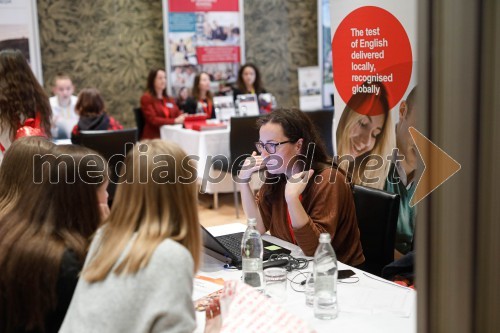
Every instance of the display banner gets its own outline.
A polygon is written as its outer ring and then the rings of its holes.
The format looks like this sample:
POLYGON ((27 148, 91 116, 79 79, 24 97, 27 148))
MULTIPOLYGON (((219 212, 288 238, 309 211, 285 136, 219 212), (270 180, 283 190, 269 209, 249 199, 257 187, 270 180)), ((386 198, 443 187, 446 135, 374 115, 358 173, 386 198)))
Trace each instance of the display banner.
POLYGON ((332 57, 331 42, 331 33, 330 4, 330 0, 318 0, 318 63, 321 67, 322 83, 322 93, 323 107, 328 108, 333 107, 333 98, 334 94, 333 85, 332 57))
POLYGON ((192 89, 195 76, 202 71, 208 73, 212 81, 211 90, 215 93, 230 84, 235 84, 240 63, 244 61, 244 43, 243 18, 241 0, 164 0, 164 18, 165 52, 168 87, 169 94, 176 95, 180 88, 185 87, 192 89))
POLYGON ((416 0, 330 0, 335 115, 337 156, 342 168, 349 171, 355 184, 373 187, 400 194, 400 206, 395 249, 404 254, 412 250, 414 225, 416 210, 408 205, 416 186, 417 151, 408 129, 415 124, 419 108, 416 104, 416 66, 417 62, 416 35, 416 0))
POLYGON ((17 49, 21 51, 29 62, 32 69, 39 82, 43 84, 41 60, 38 27, 38 20, 37 5, 36 1, 26 0, 4 0, 0 2, 0 51, 6 49, 17 49))

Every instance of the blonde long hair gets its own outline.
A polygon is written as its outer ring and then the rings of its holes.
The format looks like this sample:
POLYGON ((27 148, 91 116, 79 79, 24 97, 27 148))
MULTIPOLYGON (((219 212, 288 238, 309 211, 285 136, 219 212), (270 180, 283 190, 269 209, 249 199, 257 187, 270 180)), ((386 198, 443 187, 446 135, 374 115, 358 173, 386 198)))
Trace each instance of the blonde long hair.
POLYGON ((390 162, 387 157, 391 155, 393 148, 395 148, 395 130, 388 102, 388 94, 384 85, 378 83, 382 90, 381 96, 375 97, 370 94, 359 94, 359 96, 354 95, 345 108, 341 116, 337 129, 336 135, 338 156, 342 159, 342 156, 350 154, 349 143, 349 135, 352 127, 356 125, 364 115, 371 112, 377 108, 382 108, 385 115, 385 121, 381 132, 377 137, 375 145, 371 151, 365 153, 354 160, 354 168, 343 162, 339 163, 339 167, 344 170, 352 173, 352 179, 354 184, 367 186, 380 189, 383 189, 390 167, 390 162), (366 170, 366 164, 362 168, 360 164, 367 155, 376 155, 382 157, 383 161, 383 167, 375 170, 366 170), (361 176, 372 179, 378 177, 377 183, 365 183, 361 176), (355 110, 349 106, 359 108, 359 110, 355 110))
POLYGON ((105 222, 100 247, 95 256, 83 273, 83 277, 91 283, 103 280, 112 271, 117 274, 133 274, 147 266, 154 252, 160 243, 168 238, 178 242, 188 249, 194 260, 196 270, 199 266, 202 246, 197 208, 197 188, 195 170, 187 162, 186 154, 177 144, 156 139, 143 141, 134 146, 125 159, 124 171, 120 181, 109 218, 105 222), (128 253, 117 267, 113 269, 135 232, 137 235, 128 253), (168 179, 160 178, 159 168, 168 179))

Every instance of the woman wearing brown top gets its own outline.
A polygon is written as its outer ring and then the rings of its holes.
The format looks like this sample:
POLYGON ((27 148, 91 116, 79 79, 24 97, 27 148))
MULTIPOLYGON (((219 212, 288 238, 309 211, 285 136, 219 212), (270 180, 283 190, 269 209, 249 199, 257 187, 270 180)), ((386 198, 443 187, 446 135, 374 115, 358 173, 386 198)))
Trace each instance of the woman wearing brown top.
POLYGON ((298 245, 303 251, 305 255, 312 256, 317 248, 320 233, 327 232, 331 235, 333 246, 340 261, 347 264, 357 266, 364 262, 351 187, 346 180, 346 175, 333 164, 310 119, 300 110, 280 109, 258 119, 260 141, 255 144, 260 156, 254 150, 252 157, 248 157, 239 175, 241 196, 244 210, 248 218, 256 218, 258 232, 263 233, 269 230, 272 235, 298 245), (254 172, 266 168, 266 181, 255 197, 248 182, 254 172))

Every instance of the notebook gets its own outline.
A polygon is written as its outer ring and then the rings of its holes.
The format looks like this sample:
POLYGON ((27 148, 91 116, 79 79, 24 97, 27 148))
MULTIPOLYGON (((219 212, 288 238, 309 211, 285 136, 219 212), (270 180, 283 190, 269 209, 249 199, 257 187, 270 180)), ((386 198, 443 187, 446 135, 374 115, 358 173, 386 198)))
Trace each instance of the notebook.
MULTIPOLYGON (((205 252, 209 255, 223 262, 241 269, 241 243, 243 235, 243 232, 230 234, 215 237, 201 225, 205 252)), ((263 261, 267 260, 273 254, 290 254, 291 251, 268 241, 263 240, 264 253, 263 254, 263 261)))

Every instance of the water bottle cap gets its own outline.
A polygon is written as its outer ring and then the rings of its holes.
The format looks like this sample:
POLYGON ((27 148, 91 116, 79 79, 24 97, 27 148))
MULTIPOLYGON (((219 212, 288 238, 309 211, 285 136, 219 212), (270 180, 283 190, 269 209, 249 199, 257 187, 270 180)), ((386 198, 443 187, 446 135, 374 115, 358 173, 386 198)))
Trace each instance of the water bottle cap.
POLYGON ((250 226, 256 226, 257 223, 255 218, 249 218, 247 221, 247 225, 250 226))
POLYGON ((329 243, 331 242, 331 238, 330 234, 326 233, 321 233, 320 235, 319 242, 322 243, 329 243))

